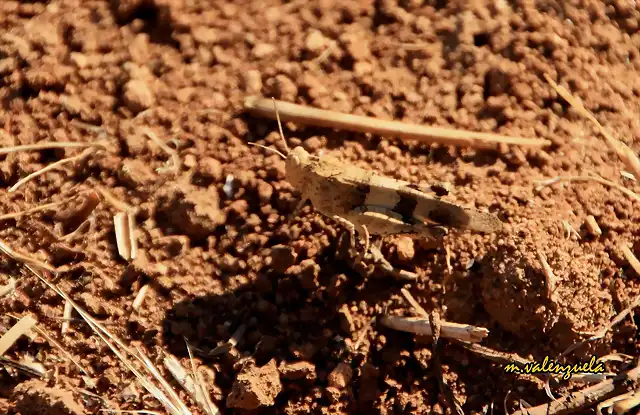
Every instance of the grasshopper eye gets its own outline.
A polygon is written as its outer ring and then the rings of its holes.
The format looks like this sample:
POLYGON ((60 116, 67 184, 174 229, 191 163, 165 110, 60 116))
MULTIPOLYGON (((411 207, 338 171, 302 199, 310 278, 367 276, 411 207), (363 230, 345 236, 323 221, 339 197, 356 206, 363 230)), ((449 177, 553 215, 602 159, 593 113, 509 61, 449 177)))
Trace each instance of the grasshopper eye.
POLYGON ((289 160, 295 165, 299 165, 301 164, 301 160, 300 160, 299 156, 298 156, 294 154, 290 154, 289 156, 289 160))

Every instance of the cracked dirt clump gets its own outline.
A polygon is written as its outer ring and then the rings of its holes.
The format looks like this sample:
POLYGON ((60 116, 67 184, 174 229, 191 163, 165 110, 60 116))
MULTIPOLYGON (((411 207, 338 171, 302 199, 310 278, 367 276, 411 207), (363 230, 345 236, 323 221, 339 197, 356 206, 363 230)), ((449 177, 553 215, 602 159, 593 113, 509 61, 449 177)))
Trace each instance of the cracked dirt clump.
POLYGON ((273 360, 261 367, 257 367, 254 362, 248 361, 237 376, 230 393, 227 398, 227 406, 231 408, 251 409, 255 409, 261 406, 269 406, 274 405, 276 396, 281 392, 282 386, 278 369, 275 360, 273 360))
POLYGON ((170 224, 180 230, 180 232, 194 239, 203 239, 213 232, 217 226, 225 223, 226 215, 220 209, 219 195, 215 187, 201 188, 184 181, 178 184, 170 187, 160 193, 157 204, 157 211, 165 216, 170 224))
POLYGON ((496 244, 483 261, 483 299, 485 308, 501 326, 520 337, 539 340, 549 338, 555 350, 562 351, 576 342, 588 337, 580 333, 592 332, 606 325, 613 316, 612 295, 602 287, 601 271, 611 266, 608 256, 604 253, 592 252, 578 241, 564 237, 560 223, 539 223, 531 221, 516 225, 499 235, 496 244), (555 278, 551 285, 552 293, 548 292, 542 264, 538 257, 537 249, 545 256, 555 278))
POLYGON ((40 415, 81 415, 86 413, 85 408, 74 399, 72 392, 56 388, 48 387, 45 382, 37 379, 32 379, 17 386, 14 390, 14 395, 19 397, 16 400, 14 409, 23 414, 40 415))

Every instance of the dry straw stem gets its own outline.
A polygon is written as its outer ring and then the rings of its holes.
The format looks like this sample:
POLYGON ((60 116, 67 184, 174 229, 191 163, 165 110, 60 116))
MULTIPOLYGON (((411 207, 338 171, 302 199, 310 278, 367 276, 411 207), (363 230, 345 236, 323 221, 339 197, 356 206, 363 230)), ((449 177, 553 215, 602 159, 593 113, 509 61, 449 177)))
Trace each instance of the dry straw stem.
POLYGON ((533 407, 520 410, 511 415, 555 415, 566 414, 584 410, 589 407, 597 403, 626 392, 629 385, 637 381, 640 374, 640 366, 637 366, 632 369, 616 376, 576 392, 571 393, 551 402, 533 407))
POLYGON ((562 224, 566 232, 566 238, 569 239, 573 234, 578 240, 580 239, 580 235, 579 234, 567 220, 562 220, 562 224))
POLYGON ((36 325, 33 329, 40 335, 46 339, 52 346, 60 350, 66 358, 74 364, 85 376, 85 380, 90 387, 94 387, 95 385, 88 370, 81 365, 77 359, 76 359, 57 341, 43 329, 36 325))
POLYGON ((640 178, 640 161, 631 149, 623 142, 614 138, 598 121, 567 89, 555 83, 548 74, 543 74, 546 80, 558 94, 563 98, 583 116, 591 121, 605 138, 608 145, 614 151, 636 178, 640 178))
POLYGON ((135 237, 135 214, 131 211, 117 213, 114 217, 114 223, 118 252, 121 257, 128 261, 136 258, 137 254, 137 240, 135 237))
POLYGON ((41 143, 22 145, 0 148, 0 155, 5 155, 11 153, 25 151, 37 151, 49 149, 72 148, 105 148, 104 143, 96 142, 85 143, 75 142, 41 142, 41 143))
POLYGON ((209 352, 207 356, 216 356, 228 352, 232 348, 236 346, 244 334, 246 330, 246 326, 242 323, 236 330, 228 341, 218 346, 209 352))
POLYGON ((20 180, 7 190, 10 193, 15 192, 19 187, 41 175, 53 170, 57 169, 66 164, 83 159, 92 154, 96 149, 92 147, 93 148, 88 148, 83 151, 78 155, 62 159, 28 175, 20 180))
POLYGON ((191 413, 179 396, 162 376, 156 367, 140 348, 136 348, 135 350, 128 346, 118 337, 109 331, 101 324, 92 317, 81 307, 76 303, 63 291, 34 269, 27 265, 30 271, 35 275, 46 285, 53 290, 66 301, 70 302, 76 311, 89 325, 101 339, 114 353, 121 361, 136 377, 139 383, 164 406, 167 411, 172 415, 191 415, 191 413), (141 364, 144 372, 137 368, 141 364), (133 356, 134 360, 130 360, 129 356, 133 356), (138 365, 133 363, 137 361, 138 365))
POLYGON ((134 300, 132 304, 132 309, 134 310, 138 310, 142 304, 150 287, 150 284, 146 284, 141 287, 134 300))
MULTIPOLYGON (((515 353, 511 353, 499 351, 490 348, 479 344, 457 341, 461 346, 471 352, 490 361, 504 365, 514 363, 521 367, 525 367, 527 364, 531 364, 535 363, 524 358, 515 353)), ((586 383, 600 382, 606 378, 606 374, 577 373, 572 375, 570 380, 573 382, 588 382, 586 383)), ((536 373, 531 375, 532 376, 545 380, 549 376, 543 373, 536 373)), ((564 375, 561 373, 559 374, 554 374, 554 377, 560 378, 564 375)), ((601 357, 600 361, 604 361, 605 359, 601 357)))
POLYGON ((623 321, 636 307, 640 306, 640 294, 631 302, 629 306, 622 311, 613 318, 610 323, 595 332, 585 333, 579 333, 591 336, 586 339, 571 346, 560 355, 565 356, 569 354, 586 343, 592 341, 598 340, 604 337, 607 333, 610 330, 616 325, 623 321))
POLYGON ((602 231, 593 215, 588 215, 586 219, 585 224, 587 229, 592 235, 596 237, 600 237, 602 235, 602 231))
POLYGON ((62 241, 69 242, 74 240, 80 235, 86 231, 90 232, 95 224, 95 217, 91 217, 84 221, 72 232, 60 238, 62 241))
POLYGON ((0 356, 4 355, 22 335, 27 334, 35 325, 37 321, 30 315, 27 315, 22 318, 10 329, 6 333, 0 337, 0 356))
POLYGON ((623 243, 622 242, 619 247, 625 258, 638 275, 640 276, 640 262, 627 244, 623 243))
MULTIPOLYGON (((383 325, 396 330, 413 333, 420 335, 432 336, 432 331, 429 318, 423 317, 410 317, 392 316, 388 315, 382 317, 380 321, 383 325)), ((456 339, 476 343, 481 341, 489 335, 489 330, 481 327, 441 321, 441 337, 456 339)))
POLYGON ((42 377, 46 374, 38 364, 38 366, 31 364, 28 365, 0 355, 0 366, 10 367, 14 369, 18 370, 30 376, 35 377, 42 377))
POLYGON ((14 260, 23 263, 27 265, 31 265, 45 270, 54 273, 58 271, 51 266, 37 259, 25 254, 16 251, 0 240, 0 251, 14 260))
POLYGON ((640 391, 636 391, 628 395, 626 399, 620 400, 613 405, 613 410, 616 415, 628 413, 632 409, 640 405, 640 391))
POLYGON ((159 139, 155 133, 149 129, 145 128, 143 131, 146 136, 150 139, 157 145, 165 152, 171 157, 172 165, 168 167, 161 168, 155 169, 159 173, 170 172, 177 173, 180 169, 181 165, 181 161, 177 151, 169 147, 166 143, 159 139))
MULTIPOLYGON (((282 101, 276 101, 279 114, 283 121, 291 121, 299 124, 316 126, 389 136, 393 136, 409 140, 415 140, 427 143, 469 147, 485 149, 497 149, 502 145, 508 144, 535 147, 543 147, 552 144, 547 140, 505 136, 494 134, 425 126, 393 121, 382 120, 371 117, 353 115, 305 106, 282 101)), ((251 96, 246 98, 244 104, 246 110, 255 115, 273 119, 277 119, 272 100, 264 98, 251 96)))
POLYGON ((0 221, 15 219, 27 215, 38 212, 47 210, 51 210, 64 204, 68 202, 72 199, 49 203, 37 206, 33 208, 18 212, 11 213, 0 215, 0 221))
POLYGON ((116 209, 123 212, 129 211, 133 209, 131 206, 126 203, 121 201, 114 196, 110 191, 103 187, 99 186, 94 189, 101 195, 105 202, 106 202, 116 209))
POLYGON ((208 415, 216 415, 220 413, 219 409, 216 406, 211 400, 204 381, 196 369, 191 350, 187 341, 186 345, 191 365, 191 373, 190 375, 175 356, 167 354, 163 360, 165 366, 180 385, 188 392, 191 397, 198 405, 200 409, 208 415))
POLYGON ((594 176, 558 176, 551 179, 545 180, 540 182, 540 184, 535 190, 539 190, 545 187, 556 183, 569 181, 582 182, 594 181, 603 185, 614 188, 620 191, 634 200, 640 202, 640 196, 632 191, 626 188, 621 185, 603 178, 594 176))
POLYGON ((557 279, 553 272, 553 271, 548 263, 545 255, 538 249, 536 252, 538 259, 542 266, 545 279, 546 294, 549 299, 553 300, 553 294, 555 290, 556 282, 557 279))
POLYGON ((428 314, 424 308, 419 304, 411 294, 409 291, 402 287, 401 292, 409 304, 415 309, 416 313, 417 314, 423 317, 428 318, 428 314))
POLYGON ((64 306, 63 313, 63 321, 61 327, 61 334, 66 334, 70 327, 71 316, 73 308, 73 307, 69 301, 66 301, 64 306))

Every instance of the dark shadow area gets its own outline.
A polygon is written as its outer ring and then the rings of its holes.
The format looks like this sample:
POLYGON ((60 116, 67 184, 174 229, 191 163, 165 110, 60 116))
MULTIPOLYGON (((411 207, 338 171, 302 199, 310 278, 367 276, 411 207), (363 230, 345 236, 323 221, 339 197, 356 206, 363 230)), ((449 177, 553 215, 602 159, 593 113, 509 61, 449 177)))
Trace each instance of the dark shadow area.
POLYGON ((179 44, 172 36, 175 26, 171 16, 169 5, 159 4, 154 0, 144 0, 140 2, 124 2, 117 0, 111 0, 110 3, 111 10, 118 24, 122 26, 127 25, 137 20, 143 21, 142 32, 147 33, 151 42, 159 44, 169 45, 175 48, 179 48, 179 44))

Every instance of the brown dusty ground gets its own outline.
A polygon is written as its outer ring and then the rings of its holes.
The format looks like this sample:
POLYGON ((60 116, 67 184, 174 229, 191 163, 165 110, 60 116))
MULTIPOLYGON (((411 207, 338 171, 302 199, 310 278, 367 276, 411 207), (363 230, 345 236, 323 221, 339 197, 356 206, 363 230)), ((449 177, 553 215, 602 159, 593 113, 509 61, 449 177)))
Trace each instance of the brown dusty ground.
MULTIPOLYGON (((8 189, 22 177, 80 150, 51 150, 8 154, 0 164, 0 212, 17 212, 61 197, 67 191, 107 188, 120 200, 137 207, 139 257, 129 264, 118 256, 112 222, 115 209, 103 202, 93 211, 94 228, 69 243, 60 238, 75 229, 83 212, 75 205, 62 212, 42 212, 2 223, 0 240, 69 270, 59 276, 58 285, 116 333, 158 357, 168 350, 189 367, 183 337, 197 350, 196 364, 211 367, 216 377, 210 384, 214 401, 226 414, 263 404, 255 413, 445 413, 445 400, 439 391, 429 342, 373 324, 356 352, 350 351, 370 319, 384 312, 407 312, 400 290, 405 286, 427 310, 437 309, 445 320, 488 327, 487 346, 541 360, 547 354, 555 356, 587 332, 602 327, 640 292, 639 277, 627 263, 617 246, 629 242, 640 257, 640 213, 637 203, 616 190, 591 182, 556 184, 537 190, 537 179, 595 173, 638 192, 640 185, 620 175, 624 167, 587 120, 579 116, 543 79, 544 72, 570 89, 603 124, 637 152, 640 148, 640 12, 628 1, 464 1, 322 0, 314 2, 167 0, 0 1, 0 81, 2 146, 49 141, 109 141, 108 152, 45 174, 9 194, 8 189), (493 152, 420 145, 385 138, 285 125, 290 145, 302 144, 315 154, 330 154, 396 178, 418 182, 448 181, 454 185, 450 200, 497 213, 507 225, 500 235, 449 234, 440 245, 417 243, 414 251, 389 241, 383 249, 394 264, 417 271, 420 280, 409 284, 354 272, 339 254, 342 229, 306 208, 289 223, 287 219, 298 199, 285 180, 283 161, 245 143, 277 144, 276 123, 243 115, 242 99, 250 93, 386 119, 550 139, 554 145, 542 151, 513 148, 493 152), (183 164, 178 175, 164 170, 169 156, 141 132, 148 127, 177 151, 183 164), (544 278, 535 250, 545 253, 559 285, 551 302, 545 294, 544 278), (242 323, 247 327, 237 347, 215 358, 206 353, 228 339, 242 323), (591 213, 604 231, 600 238, 590 237, 583 224, 591 213), (132 310, 132 301, 145 283, 152 287, 140 309, 132 310), (561 221, 566 220, 578 233, 567 238, 561 221), (73 119, 98 126, 100 130, 79 128, 73 119), (450 251, 451 274, 446 270, 445 249, 450 251)), ((13 317, 31 313, 98 381, 92 392, 122 410, 159 409, 158 403, 132 384, 134 378, 86 325, 73 321, 68 334, 60 335, 63 301, 22 267, 3 258, 0 284, 17 277, 18 291, 0 301, 0 334, 16 323, 13 317)), ((96 413, 108 404, 73 391, 86 387, 78 370, 44 340, 22 338, 6 355, 19 360, 30 354, 49 371, 48 384, 0 369, 0 409, 9 414, 96 413)), ((509 391, 506 407, 514 411, 520 398, 532 405, 548 402, 541 383, 503 373, 503 368, 442 340, 443 374, 466 413, 480 412, 493 401, 499 413, 509 391)), ((570 362, 592 352, 638 354, 637 316, 627 318, 606 338, 570 357, 570 362)), ((552 386, 556 397, 582 385, 552 386)), ((176 388, 194 411, 198 411, 181 388, 176 388)))

